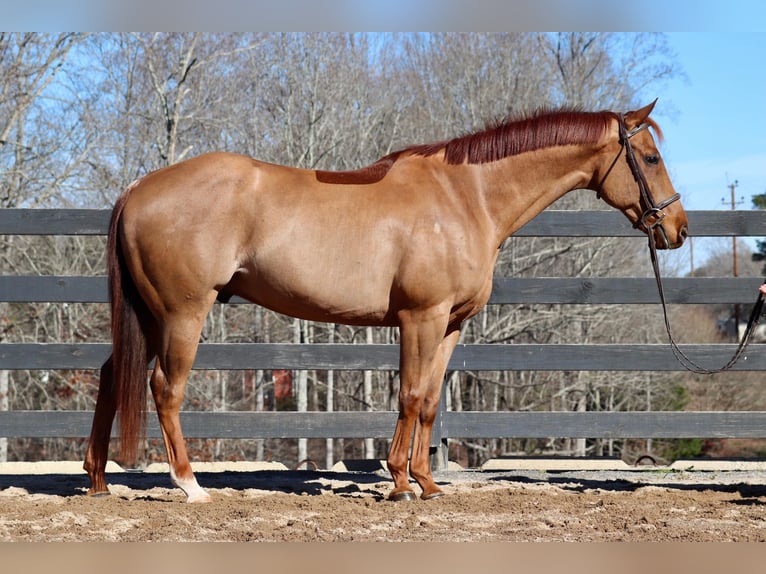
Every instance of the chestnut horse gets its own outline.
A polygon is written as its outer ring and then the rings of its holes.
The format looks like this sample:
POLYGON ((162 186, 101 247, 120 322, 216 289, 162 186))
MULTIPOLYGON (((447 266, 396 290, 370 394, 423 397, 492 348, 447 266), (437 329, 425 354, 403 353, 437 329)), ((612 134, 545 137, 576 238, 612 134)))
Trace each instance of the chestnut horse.
POLYGON ((394 484, 390 500, 409 500, 415 496, 407 475, 408 469, 427 500, 443 494, 433 480, 429 463, 430 437, 447 363, 457 342, 462 322, 481 311, 490 296, 494 266, 502 242, 562 195, 579 187, 592 190, 650 236, 659 248, 679 248, 687 234, 687 217, 668 176, 648 126, 661 135, 650 115, 655 103, 628 113, 549 110, 444 142, 407 148, 355 172, 330 172, 283 167, 228 153, 210 153, 150 173, 128 187, 116 201, 109 228, 108 251, 113 350, 103 367, 91 435, 84 466, 90 476, 90 495, 108 494, 105 473, 112 422, 119 411, 122 459, 135 460, 138 438, 144 430, 148 364, 156 358, 150 383, 169 460, 171 481, 194 503, 210 500, 191 471, 179 418, 186 381, 192 367, 206 315, 216 299, 226 301, 234 294, 281 313, 303 319, 356 325, 395 326, 400 329, 400 375, 399 414, 387 462, 394 484))

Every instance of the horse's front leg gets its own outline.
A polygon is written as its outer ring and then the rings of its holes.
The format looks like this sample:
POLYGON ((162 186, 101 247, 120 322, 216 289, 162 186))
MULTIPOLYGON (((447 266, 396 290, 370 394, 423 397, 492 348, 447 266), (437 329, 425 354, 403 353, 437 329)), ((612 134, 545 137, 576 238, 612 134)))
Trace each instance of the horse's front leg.
MULTIPOLYGON (((415 495, 408 478, 408 453, 416 423, 420 417, 424 402, 429 395, 432 377, 440 360, 439 346, 444 339, 448 318, 448 312, 436 308, 423 311, 407 311, 400 313, 400 372, 399 415, 387 462, 389 470, 394 481, 394 489, 389 495, 390 500, 398 501, 415 499, 415 495)), ((418 471, 417 476, 421 478, 422 472, 418 471)), ((421 462, 419 458, 417 462, 419 469, 421 462)), ((428 457, 426 445, 426 463, 428 457)))
POLYGON ((422 489, 421 498, 425 500, 436 498, 442 496, 443 492, 434 482, 431 471, 430 458, 430 447, 433 424, 436 416, 441 395, 441 391, 448 363, 459 338, 460 331, 456 330, 449 333, 440 344, 435 360, 433 372, 428 384, 415 429, 410 466, 410 474, 418 483, 422 489))

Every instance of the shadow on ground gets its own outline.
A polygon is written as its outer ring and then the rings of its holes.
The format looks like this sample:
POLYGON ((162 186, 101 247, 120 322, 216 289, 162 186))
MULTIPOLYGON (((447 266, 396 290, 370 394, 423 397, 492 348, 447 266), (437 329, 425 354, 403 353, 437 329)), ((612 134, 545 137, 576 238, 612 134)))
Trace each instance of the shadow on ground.
MULTIPOLYGON (((254 489, 275 492, 311 495, 318 495, 325 491, 331 490, 337 494, 345 492, 359 492, 361 486, 390 482, 388 478, 376 474, 357 472, 260 470, 251 472, 224 471, 220 472, 199 472, 195 473, 199 483, 206 489, 219 489, 230 488, 236 490, 254 489), (338 487, 338 483, 348 483, 338 487)), ((2 474, 0 478, 0 491, 13 487, 25 489, 30 494, 56 495, 65 497, 83 495, 90 485, 86 474, 2 474)), ((120 485, 136 490, 148 490, 154 488, 173 488, 169 476, 164 473, 121 472, 106 474, 108 485, 120 485)))

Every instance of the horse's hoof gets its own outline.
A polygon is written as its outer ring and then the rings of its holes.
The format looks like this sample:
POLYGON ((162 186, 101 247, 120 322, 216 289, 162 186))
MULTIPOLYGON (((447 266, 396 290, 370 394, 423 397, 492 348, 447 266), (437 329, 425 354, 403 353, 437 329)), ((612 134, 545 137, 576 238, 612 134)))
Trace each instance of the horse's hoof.
POLYGON ((445 493, 441 491, 437 491, 429 494, 422 493, 421 498, 423 500, 433 500, 445 496, 445 493))
POLYGON ((416 500, 415 492, 409 491, 401 491, 399 492, 393 492, 389 495, 388 500, 396 502, 408 501, 412 501, 416 500))
POLYGON ((187 496, 187 503, 196 504, 206 504, 212 502, 212 498, 206 492, 202 491, 201 493, 196 493, 192 495, 187 496))
POLYGON ((105 498, 111 496, 111 493, 108 491, 101 491, 97 492, 88 492, 87 495, 90 498, 105 498))

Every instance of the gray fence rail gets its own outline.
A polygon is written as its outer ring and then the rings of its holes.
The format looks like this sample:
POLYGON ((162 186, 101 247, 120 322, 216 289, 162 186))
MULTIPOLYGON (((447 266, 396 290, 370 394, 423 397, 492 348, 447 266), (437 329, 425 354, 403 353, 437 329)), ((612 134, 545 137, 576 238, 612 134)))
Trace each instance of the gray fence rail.
MULTIPOLYGON (((443 448, 448 438, 552 437, 617 438, 766 438, 766 412, 454 412, 441 410, 435 428, 432 446, 443 448)), ((683 371, 668 345, 634 344, 590 345, 582 344, 500 344, 492 345, 459 345, 448 368, 454 370, 683 371)), ((182 416, 187 437, 228 438, 391 438, 397 414, 393 412, 230 412, 226 413, 184 412, 182 416)), ((295 369, 388 370, 398 368, 398 348, 392 345, 296 344, 201 344, 194 369, 295 369)), ((490 304, 656 304, 659 300, 653 278, 495 278, 490 304)), ((0 276, 0 302, 19 303, 49 302, 106 303, 105 277, 47 276, 0 276)), ((0 343, 0 369, 98 369, 111 350, 108 343, 0 343)), ((103 235, 107 230, 109 210, 44 210, 0 209, 0 235, 103 235)), ((578 237, 639 236, 622 215, 613 211, 546 211, 520 230, 516 236, 578 237)), ((666 297, 671 304, 752 304, 761 278, 670 278, 665 281, 666 297)), ((92 412, 83 411, 0 411, 0 437, 83 437, 89 434, 92 412)), ((689 211, 691 233, 696 237, 766 236, 766 213, 754 211, 689 211)), ((681 345, 684 352, 704 366, 715 367, 727 361, 736 346, 731 344, 681 345)), ((753 345, 747 355, 734 369, 741 371, 766 371, 766 356, 763 345, 753 345)), ((159 437, 158 425, 150 418, 148 436, 159 437)), ((245 304, 236 298, 230 304, 245 304)))

